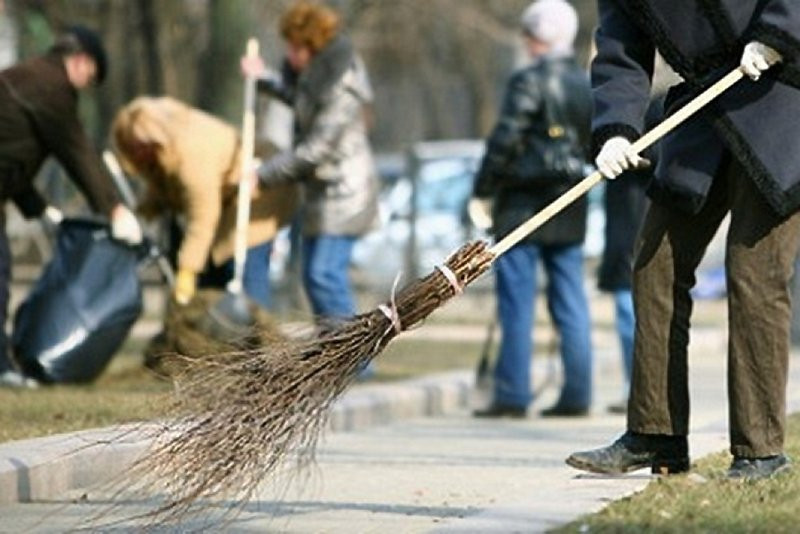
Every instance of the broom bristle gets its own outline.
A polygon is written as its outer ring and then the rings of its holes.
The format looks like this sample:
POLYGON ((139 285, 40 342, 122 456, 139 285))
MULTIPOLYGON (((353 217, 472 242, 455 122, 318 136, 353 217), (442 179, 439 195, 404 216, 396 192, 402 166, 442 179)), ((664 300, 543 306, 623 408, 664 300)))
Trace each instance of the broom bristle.
POLYGON ((326 427, 331 406, 364 367, 402 330, 416 325, 489 268, 494 258, 484 242, 466 244, 444 263, 457 280, 457 285, 438 269, 401 290, 383 307, 333 325, 329 330, 309 339, 279 341, 261 348, 190 361, 176 378, 175 403, 176 416, 157 429, 150 452, 132 466, 126 477, 133 485, 162 493, 163 504, 148 515, 160 522, 179 520, 200 510, 208 499, 229 498, 244 504, 259 484, 284 468, 290 475, 313 460, 319 436, 326 427))

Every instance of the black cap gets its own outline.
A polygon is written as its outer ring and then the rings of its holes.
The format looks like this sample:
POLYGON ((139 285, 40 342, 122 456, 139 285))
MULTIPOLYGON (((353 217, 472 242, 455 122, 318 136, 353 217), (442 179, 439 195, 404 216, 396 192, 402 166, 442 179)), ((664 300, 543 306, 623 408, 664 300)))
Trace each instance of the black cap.
POLYGON ((105 78, 107 70, 107 56, 101 39, 98 33, 93 30, 81 25, 75 25, 67 26, 51 48, 51 50, 64 55, 82 52, 90 56, 94 61, 97 69, 96 76, 96 83, 101 84, 105 78))

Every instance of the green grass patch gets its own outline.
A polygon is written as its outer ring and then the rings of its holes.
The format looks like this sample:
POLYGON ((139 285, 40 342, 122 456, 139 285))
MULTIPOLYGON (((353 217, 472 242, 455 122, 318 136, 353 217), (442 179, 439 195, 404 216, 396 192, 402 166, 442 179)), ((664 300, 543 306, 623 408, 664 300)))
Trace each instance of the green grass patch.
MULTIPOLYGON (((744 482, 730 481, 724 478, 731 459, 728 453, 719 453, 701 459, 693 468, 691 474, 654 479, 642 492, 613 503, 597 514, 586 516, 556 531, 560 533, 638 533, 643 532, 676 533, 700 532, 715 533, 792 533, 800 531, 800 468, 771 480, 744 482)), ((800 413, 789 418, 786 446, 786 452, 795 459, 800 458, 800 413)))

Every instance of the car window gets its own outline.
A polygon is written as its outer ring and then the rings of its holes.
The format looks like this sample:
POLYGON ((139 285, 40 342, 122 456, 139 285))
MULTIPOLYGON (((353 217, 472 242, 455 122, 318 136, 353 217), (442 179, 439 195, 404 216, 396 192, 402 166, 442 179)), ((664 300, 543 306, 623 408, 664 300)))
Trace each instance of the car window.
POLYGON ((417 191, 417 209, 420 214, 439 212, 445 212, 458 215, 462 213, 472 191, 474 174, 477 166, 477 161, 471 158, 445 158, 421 162, 418 172, 417 191))

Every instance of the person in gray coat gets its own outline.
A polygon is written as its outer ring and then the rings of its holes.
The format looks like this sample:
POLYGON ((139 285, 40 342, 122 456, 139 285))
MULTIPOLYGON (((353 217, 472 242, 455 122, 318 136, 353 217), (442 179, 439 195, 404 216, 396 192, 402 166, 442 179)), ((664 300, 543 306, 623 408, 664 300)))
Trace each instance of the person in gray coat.
POLYGON ((243 70, 260 76, 259 87, 291 105, 295 115, 295 132, 293 148, 266 161, 257 172, 262 187, 271 187, 289 182, 301 183, 303 190, 302 225, 303 239, 302 248, 304 281, 313 311, 320 318, 341 318, 353 315, 356 311, 349 280, 348 271, 354 241, 373 227, 377 220, 377 174, 368 140, 365 111, 372 101, 372 92, 364 65, 347 38, 339 32, 339 16, 322 3, 298 2, 290 6, 281 18, 280 29, 289 49, 282 73, 266 73, 260 60, 250 65, 243 59, 243 70))
POLYGON ((605 473, 621 473, 648 466, 656 473, 688 471, 689 395, 687 349, 695 272, 705 250, 726 214, 731 214, 726 249, 729 321, 728 369, 731 465, 727 475, 739 479, 765 478, 788 470, 791 462, 783 452, 791 306, 789 281, 800 238, 800 152, 797 148, 800 131, 800 7, 795 0, 712 0, 672 3, 649 0, 599 0, 600 26, 596 34, 598 53, 591 67, 595 109, 592 125, 599 169, 608 179, 647 163, 630 146, 641 134, 650 91, 656 49, 684 81, 669 89, 664 106, 667 115, 737 66, 748 76, 662 140, 658 165, 649 192, 653 202, 647 214, 636 247, 633 282, 636 323, 633 372, 626 433, 610 446, 571 454, 566 463, 579 469, 605 473))

